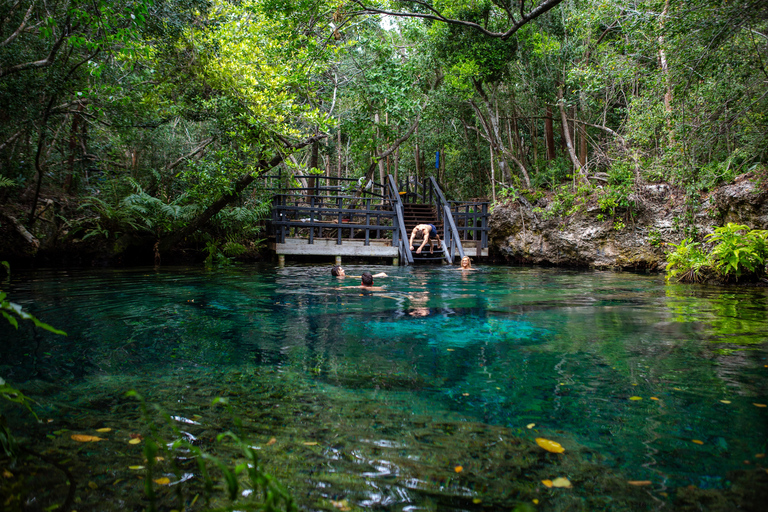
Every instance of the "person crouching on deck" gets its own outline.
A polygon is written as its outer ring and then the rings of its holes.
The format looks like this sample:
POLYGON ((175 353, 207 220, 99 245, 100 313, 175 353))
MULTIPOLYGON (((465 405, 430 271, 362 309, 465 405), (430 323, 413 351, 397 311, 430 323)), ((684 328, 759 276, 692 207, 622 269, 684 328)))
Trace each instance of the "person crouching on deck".
POLYGON ((428 241, 430 244, 430 253, 434 253, 434 244, 433 240, 436 240, 438 249, 440 248, 440 240, 435 226, 431 224, 419 224, 414 227, 410 239, 410 249, 412 252, 414 248, 413 243, 415 237, 420 233, 424 240, 416 251, 419 255, 428 241))

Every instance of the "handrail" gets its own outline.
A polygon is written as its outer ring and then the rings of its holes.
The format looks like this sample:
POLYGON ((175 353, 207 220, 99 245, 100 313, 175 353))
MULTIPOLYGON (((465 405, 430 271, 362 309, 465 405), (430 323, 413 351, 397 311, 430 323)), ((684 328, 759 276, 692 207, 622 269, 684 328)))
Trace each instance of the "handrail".
MULTIPOLYGON (((460 257, 464 258, 464 252, 455 222, 448 203, 443 194, 434 177, 429 177, 431 187, 435 192, 438 211, 442 213, 443 217, 444 233, 444 238, 447 238, 446 233, 448 233, 446 226, 450 228, 451 241, 456 243, 460 257)), ((446 244, 444 244, 444 251, 448 264, 453 264, 453 243, 449 249, 446 244)))
POLYGON ((409 245, 405 243, 408 235, 406 231, 403 212, 403 205, 399 193, 397 185, 392 175, 387 175, 392 196, 393 207, 396 213, 398 226, 401 233, 400 238, 398 242, 399 250, 403 258, 405 265, 411 265, 414 261, 409 245))

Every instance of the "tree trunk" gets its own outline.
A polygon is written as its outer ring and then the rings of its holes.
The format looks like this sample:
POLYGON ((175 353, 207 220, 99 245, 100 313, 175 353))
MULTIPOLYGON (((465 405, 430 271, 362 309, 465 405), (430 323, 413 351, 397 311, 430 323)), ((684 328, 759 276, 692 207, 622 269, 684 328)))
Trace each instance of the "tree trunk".
POLYGON ((545 136, 547 155, 547 160, 552 160, 556 157, 556 153, 554 137, 553 118, 553 114, 551 106, 547 105, 546 109, 545 124, 545 136))
POLYGON ((557 91, 559 108, 561 116, 561 122, 563 130, 563 134, 568 154, 574 167, 576 173, 582 174, 582 169, 574 149, 568 125, 568 120, 565 109, 562 86, 559 86, 557 91))

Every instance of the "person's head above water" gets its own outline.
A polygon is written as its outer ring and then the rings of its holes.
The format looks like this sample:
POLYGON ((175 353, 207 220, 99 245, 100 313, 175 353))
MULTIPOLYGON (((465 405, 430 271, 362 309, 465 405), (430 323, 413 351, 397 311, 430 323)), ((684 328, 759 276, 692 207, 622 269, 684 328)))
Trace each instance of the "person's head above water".
POLYGON ((332 276, 339 277, 343 277, 345 276, 345 272, 343 268, 339 265, 334 265, 331 270, 331 272, 332 276))
POLYGON ((461 268, 471 268, 471 261, 469 257, 468 256, 464 256, 461 260, 460 265, 461 268))
POLYGON ((368 272, 364 272, 361 277, 361 281, 362 285, 368 287, 373 286, 373 276, 368 272))

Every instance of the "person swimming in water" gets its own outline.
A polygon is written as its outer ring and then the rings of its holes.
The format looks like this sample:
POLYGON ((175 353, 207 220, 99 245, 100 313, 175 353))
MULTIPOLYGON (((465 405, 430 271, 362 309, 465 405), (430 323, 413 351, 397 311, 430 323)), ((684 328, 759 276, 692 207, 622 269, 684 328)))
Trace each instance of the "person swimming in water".
MULTIPOLYGON (((332 276, 337 277, 363 277, 361 276, 347 276, 344 269, 339 265, 334 265, 331 270, 332 276)), ((388 277, 387 273, 381 272, 373 275, 372 277, 388 277)))
POLYGON ((460 266, 456 269, 461 270, 477 270, 471 266, 471 261, 469 257, 468 256, 464 256, 460 262, 460 266))

